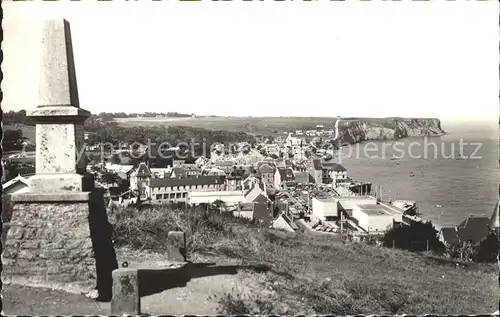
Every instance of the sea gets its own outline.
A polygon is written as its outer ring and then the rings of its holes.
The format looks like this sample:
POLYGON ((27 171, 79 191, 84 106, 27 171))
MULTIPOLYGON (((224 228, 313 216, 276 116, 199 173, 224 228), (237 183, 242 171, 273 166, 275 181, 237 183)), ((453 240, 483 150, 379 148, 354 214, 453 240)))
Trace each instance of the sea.
POLYGON ((366 142, 344 147, 340 150, 336 159, 346 168, 349 176, 355 180, 372 182, 372 190, 378 186, 383 200, 411 200, 416 201, 420 218, 431 221, 440 227, 457 225, 471 215, 490 217, 497 201, 500 181, 499 164, 499 141, 498 122, 494 125, 443 125, 442 127, 448 134, 438 137, 407 138, 396 141, 366 142))

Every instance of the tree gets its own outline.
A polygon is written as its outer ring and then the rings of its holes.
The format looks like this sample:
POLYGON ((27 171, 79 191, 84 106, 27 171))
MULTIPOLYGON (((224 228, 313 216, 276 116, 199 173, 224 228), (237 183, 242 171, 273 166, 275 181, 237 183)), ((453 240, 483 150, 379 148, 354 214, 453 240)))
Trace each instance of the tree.
POLYGON ((452 258, 460 258, 460 260, 472 260, 474 256, 474 248, 470 242, 461 240, 451 245, 448 249, 448 252, 452 258))
POLYGON ((2 144, 4 152, 5 151, 10 151, 19 150, 21 147, 19 143, 19 141, 24 140, 22 131, 18 129, 19 130, 5 130, 3 136, 2 144))
POLYGON ((219 199, 218 199, 213 202, 213 206, 217 207, 218 208, 224 206, 225 206, 225 202, 219 199))
POLYGON ((445 246, 438 240, 438 233, 431 222, 422 223, 420 222, 413 222, 409 225, 405 225, 403 224, 394 226, 386 232, 382 240, 385 247, 394 247, 416 252, 425 251, 428 249, 435 252, 440 253, 444 252, 445 246))

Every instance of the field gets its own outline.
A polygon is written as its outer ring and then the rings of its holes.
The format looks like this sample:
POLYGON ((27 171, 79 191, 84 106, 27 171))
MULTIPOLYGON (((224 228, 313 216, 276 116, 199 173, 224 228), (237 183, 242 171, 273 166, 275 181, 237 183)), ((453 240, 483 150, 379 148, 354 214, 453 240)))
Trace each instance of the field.
POLYGON ((261 134, 265 135, 274 134, 282 134, 285 132, 290 132, 295 130, 310 129, 315 128, 316 125, 324 125, 326 129, 331 129, 336 121, 335 117, 328 118, 326 117, 201 117, 193 118, 189 117, 187 118, 118 118, 114 119, 123 127, 142 126, 156 126, 160 125, 179 126, 187 126, 214 130, 241 131, 253 134, 261 134))
POLYGON ((22 124, 18 124, 14 125, 5 125, 1 128, 5 131, 6 130, 21 130, 23 134, 23 136, 28 138, 30 141, 35 142, 35 138, 36 130, 35 126, 30 126, 22 124))

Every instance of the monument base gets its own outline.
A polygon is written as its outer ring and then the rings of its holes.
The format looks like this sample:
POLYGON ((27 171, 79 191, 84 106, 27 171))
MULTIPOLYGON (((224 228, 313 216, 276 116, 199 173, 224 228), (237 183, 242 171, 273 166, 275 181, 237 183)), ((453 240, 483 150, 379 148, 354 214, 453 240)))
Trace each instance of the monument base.
POLYGON ((86 176, 75 173, 69 173, 67 174, 37 174, 32 176, 29 180, 31 183, 30 190, 33 192, 43 193, 47 193, 68 192, 77 193, 86 191, 90 191, 94 188, 88 186, 89 183, 93 184, 93 180, 91 180, 89 176, 85 175, 86 176))
POLYGON ((74 193, 68 192, 54 194, 32 193, 15 194, 11 196, 13 207, 12 216, 7 234, 3 256, 3 272, 2 280, 6 283, 18 283, 34 286, 42 286, 85 293, 95 289, 97 280, 96 265, 89 223, 90 206, 91 196, 89 192, 74 193))

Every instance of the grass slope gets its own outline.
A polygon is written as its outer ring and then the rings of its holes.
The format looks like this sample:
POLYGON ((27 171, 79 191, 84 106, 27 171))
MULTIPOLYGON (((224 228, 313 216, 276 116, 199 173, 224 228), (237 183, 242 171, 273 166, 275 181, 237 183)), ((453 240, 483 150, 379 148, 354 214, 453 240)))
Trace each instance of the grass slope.
POLYGON ((454 263, 428 256, 325 237, 308 235, 300 233, 286 233, 258 227, 245 221, 216 213, 208 214, 200 210, 171 210, 164 207, 145 212, 115 210, 110 215, 115 226, 117 243, 139 249, 144 248, 164 254, 166 246, 165 242, 168 231, 179 228, 187 232, 192 257, 198 254, 217 256, 220 260, 237 258, 242 264, 264 265, 271 269, 262 277, 255 273, 255 279, 260 281, 266 289, 273 289, 275 297, 263 297, 257 294, 243 298, 237 293, 229 294, 220 301, 222 313, 234 314, 241 313, 276 313, 280 314, 306 312, 311 308, 318 314, 467 314, 491 313, 497 309, 498 295, 496 269, 490 264, 456 267, 454 263))

